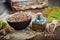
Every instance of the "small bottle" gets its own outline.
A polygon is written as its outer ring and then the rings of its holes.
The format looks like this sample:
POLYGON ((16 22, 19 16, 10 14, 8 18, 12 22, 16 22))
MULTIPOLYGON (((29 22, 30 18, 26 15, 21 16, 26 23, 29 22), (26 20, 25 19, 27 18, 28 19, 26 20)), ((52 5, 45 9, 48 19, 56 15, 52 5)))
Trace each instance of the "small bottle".
POLYGON ((46 21, 42 14, 43 13, 37 13, 36 18, 32 23, 32 29, 38 32, 43 32, 45 28, 45 25, 46 21))

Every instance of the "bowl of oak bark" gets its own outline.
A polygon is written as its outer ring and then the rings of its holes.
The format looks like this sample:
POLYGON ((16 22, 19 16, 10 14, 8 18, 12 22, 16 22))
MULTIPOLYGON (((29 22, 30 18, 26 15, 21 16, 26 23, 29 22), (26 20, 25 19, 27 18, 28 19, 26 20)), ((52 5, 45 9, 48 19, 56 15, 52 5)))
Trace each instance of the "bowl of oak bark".
POLYGON ((13 14, 9 15, 7 19, 7 23, 12 27, 17 30, 19 30, 27 28, 31 21, 31 16, 27 14, 23 13, 18 13, 20 12, 13 14))

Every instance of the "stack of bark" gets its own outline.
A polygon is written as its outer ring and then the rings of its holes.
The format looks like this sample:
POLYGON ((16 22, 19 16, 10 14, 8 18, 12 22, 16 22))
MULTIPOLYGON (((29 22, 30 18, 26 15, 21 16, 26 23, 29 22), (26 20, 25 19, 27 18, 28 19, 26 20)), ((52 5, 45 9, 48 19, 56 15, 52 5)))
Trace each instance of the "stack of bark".
POLYGON ((48 0, 33 0, 25 1, 27 0, 19 1, 14 1, 10 0, 10 4, 12 8, 12 10, 20 10, 31 9, 42 8, 48 6, 48 0))

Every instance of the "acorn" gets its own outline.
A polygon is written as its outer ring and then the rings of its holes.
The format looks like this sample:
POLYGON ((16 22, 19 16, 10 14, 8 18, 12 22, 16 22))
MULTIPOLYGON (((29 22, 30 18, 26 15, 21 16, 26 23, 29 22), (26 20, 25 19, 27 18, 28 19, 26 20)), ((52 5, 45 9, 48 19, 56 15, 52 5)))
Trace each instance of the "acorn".
POLYGON ((13 33, 14 29, 12 27, 8 27, 7 29, 6 27, 6 32, 9 33, 13 33))
POLYGON ((1 31, 0 29, 0 34, 2 35, 6 35, 7 34, 5 30, 6 29, 2 29, 1 31))

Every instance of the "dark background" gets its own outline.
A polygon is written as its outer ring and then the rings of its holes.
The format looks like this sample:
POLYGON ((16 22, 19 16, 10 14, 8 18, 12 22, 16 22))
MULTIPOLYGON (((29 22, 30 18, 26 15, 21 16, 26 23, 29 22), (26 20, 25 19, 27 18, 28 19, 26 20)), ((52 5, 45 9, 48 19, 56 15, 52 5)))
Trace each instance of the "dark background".
POLYGON ((49 6, 60 6, 60 0, 48 0, 49 6))

